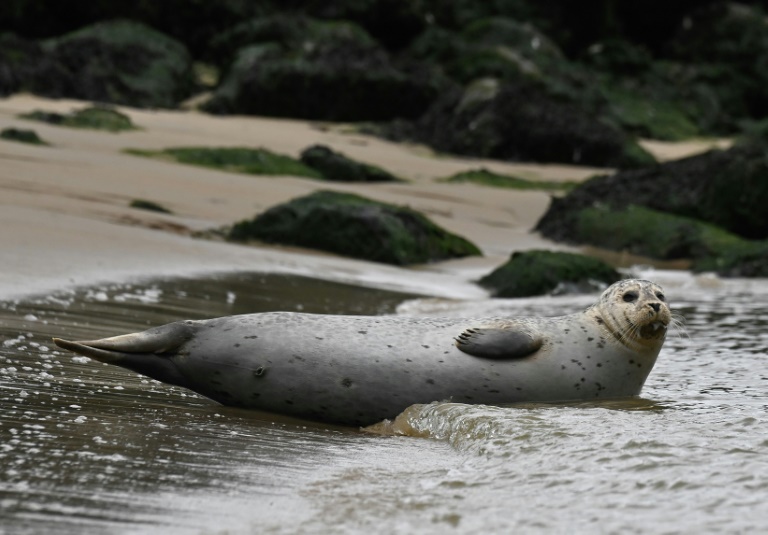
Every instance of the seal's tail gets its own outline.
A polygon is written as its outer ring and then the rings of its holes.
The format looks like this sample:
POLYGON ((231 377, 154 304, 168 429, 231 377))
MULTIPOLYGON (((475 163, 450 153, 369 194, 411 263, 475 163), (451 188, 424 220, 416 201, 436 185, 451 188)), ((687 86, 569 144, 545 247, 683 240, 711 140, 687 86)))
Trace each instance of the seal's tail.
POLYGON ((117 365, 161 381, 187 387, 188 382, 180 373, 173 360, 181 346, 194 335, 193 322, 177 322, 136 333, 89 341, 70 341, 54 337, 53 341, 57 346, 105 363, 117 365))

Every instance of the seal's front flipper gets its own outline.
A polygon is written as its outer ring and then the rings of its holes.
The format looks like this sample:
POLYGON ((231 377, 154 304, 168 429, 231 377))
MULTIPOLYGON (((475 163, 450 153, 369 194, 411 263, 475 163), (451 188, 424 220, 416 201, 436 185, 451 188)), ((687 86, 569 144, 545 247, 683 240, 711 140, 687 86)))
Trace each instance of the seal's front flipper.
POLYGON ((478 327, 467 329, 456 338, 456 346, 465 353, 478 357, 500 359, 513 359, 527 357, 540 349, 543 343, 543 339, 526 330, 512 327, 478 327))
POLYGON ((105 363, 112 364, 129 369, 157 380, 189 388, 188 382, 179 371, 172 359, 176 356, 179 348, 195 334, 191 322, 177 322, 136 333, 89 341, 69 341, 57 338, 52 339, 57 346, 105 363))

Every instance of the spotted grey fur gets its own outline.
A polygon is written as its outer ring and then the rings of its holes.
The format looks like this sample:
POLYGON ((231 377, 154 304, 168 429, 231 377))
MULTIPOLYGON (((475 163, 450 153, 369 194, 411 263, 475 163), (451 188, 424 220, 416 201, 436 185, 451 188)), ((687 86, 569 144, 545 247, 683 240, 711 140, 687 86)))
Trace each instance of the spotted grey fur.
POLYGON ((117 365, 168 383, 185 387, 226 405, 246 407, 320 421, 363 426, 397 415, 411 404, 443 400, 468 403, 498 404, 525 401, 560 401, 633 396, 638 395, 660 351, 671 316, 661 288, 650 281, 624 280, 609 287, 595 304, 580 313, 557 317, 454 319, 320 315, 278 312, 232 316, 200 321, 180 321, 141 332, 93 341, 71 342, 55 338, 56 345, 101 361, 117 365))

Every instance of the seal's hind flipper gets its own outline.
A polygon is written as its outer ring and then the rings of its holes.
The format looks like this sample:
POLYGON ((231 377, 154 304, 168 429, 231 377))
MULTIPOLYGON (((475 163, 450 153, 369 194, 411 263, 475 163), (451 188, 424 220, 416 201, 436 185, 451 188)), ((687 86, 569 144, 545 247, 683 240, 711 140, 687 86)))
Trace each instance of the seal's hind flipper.
POLYGON ((120 366, 160 381, 190 388, 187 380, 175 365, 175 357, 179 356, 178 352, 182 345, 194 335, 194 328, 191 322, 176 322, 142 332, 89 341, 70 341, 57 338, 53 339, 54 343, 61 348, 83 355, 101 362, 120 366))
POLYGON ((542 347, 543 339, 526 330, 507 327, 503 328, 495 327, 478 327, 467 329, 456 338, 456 346, 465 353, 478 357, 498 359, 513 359, 526 357, 536 352, 542 347))
POLYGON ((180 346, 194 335, 193 321, 181 321, 149 329, 145 331, 96 340, 84 341, 70 341, 57 338, 53 339, 54 343, 58 346, 102 362, 121 365, 119 361, 127 355, 136 354, 154 354, 158 355, 172 353, 180 346))

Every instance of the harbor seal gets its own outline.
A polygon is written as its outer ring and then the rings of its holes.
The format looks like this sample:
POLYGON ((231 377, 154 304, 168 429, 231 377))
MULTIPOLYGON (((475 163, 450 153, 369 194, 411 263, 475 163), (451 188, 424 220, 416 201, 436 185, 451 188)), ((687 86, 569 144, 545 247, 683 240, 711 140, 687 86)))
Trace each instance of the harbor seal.
POLYGON ((390 316, 348 316, 277 312, 238 315, 198 321, 180 321, 141 332, 97 340, 76 342, 54 339, 58 346, 106 363, 117 365, 164 382, 187 388, 226 405, 251 408, 329 423, 363 426, 396 416, 411 404, 445 400, 466 403, 500 404, 527 401, 594 400, 638 395, 662 347, 672 317, 661 287, 647 280, 623 280, 609 287, 594 304, 582 312, 558 317, 485 318, 475 319, 417 318, 390 316))

